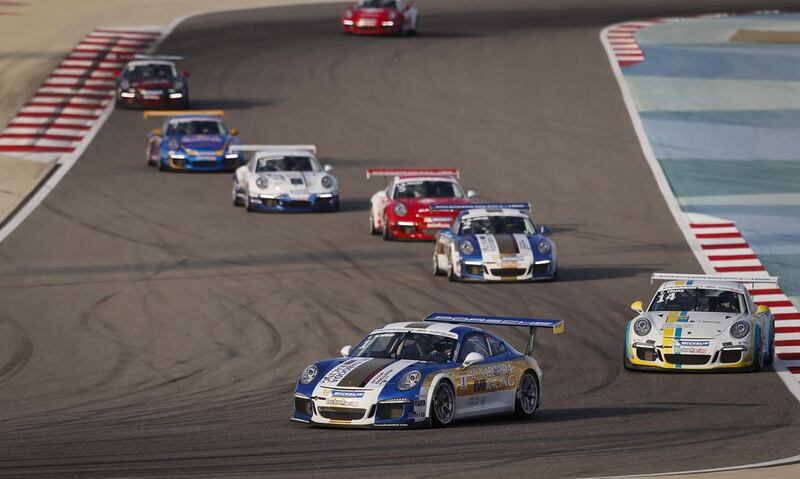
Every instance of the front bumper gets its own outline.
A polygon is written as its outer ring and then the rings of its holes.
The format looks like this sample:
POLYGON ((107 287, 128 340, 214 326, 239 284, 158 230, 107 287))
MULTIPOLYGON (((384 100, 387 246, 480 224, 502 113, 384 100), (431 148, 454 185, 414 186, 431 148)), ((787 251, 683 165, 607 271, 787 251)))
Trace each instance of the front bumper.
POLYGON ((388 228, 393 239, 402 240, 433 241, 437 232, 450 226, 452 221, 430 222, 423 219, 419 219, 399 220, 389 221, 388 228))
POLYGON ((368 23, 369 24, 362 23, 360 25, 358 20, 354 21, 349 25, 347 20, 343 20, 341 24, 343 33, 363 35, 390 35, 399 34, 401 26, 399 21, 394 21, 392 25, 382 25, 382 20, 377 20, 374 24, 368 23))
POLYGON ((379 391, 349 390, 344 391, 330 389, 322 391, 323 395, 310 397, 299 392, 294 395, 292 420, 315 425, 337 427, 389 427, 406 428, 421 425, 425 417, 424 402, 415 397, 398 397, 386 399, 379 399, 379 391), (358 397, 340 397, 341 393, 358 397))
POLYGON ((118 105, 132 107, 167 107, 175 105, 183 105, 187 102, 188 96, 187 92, 170 92, 166 90, 161 91, 161 93, 156 95, 144 95, 137 91, 128 90, 124 91, 118 90, 116 94, 116 101, 118 105), (182 95, 179 97, 175 96, 178 94, 182 95))
POLYGON ((721 370, 750 368, 753 364, 753 349, 751 344, 714 339, 696 338, 689 339, 681 338, 665 338, 661 341, 648 340, 633 338, 630 333, 626 351, 626 361, 629 368, 634 369, 668 371, 698 371, 721 370))
POLYGON ((184 155, 181 157, 170 155, 161 160, 164 167, 169 170, 182 171, 214 172, 231 171, 244 164, 244 160, 242 156, 235 158, 228 158, 224 155, 200 155, 194 156, 184 155))
POLYGON ((339 197, 338 193, 330 193, 326 194, 311 194, 298 197, 293 197, 289 195, 273 196, 268 195, 250 196, 251 209, 267 212, 294 212, 298 213, 309 212, 330 212, 337 211, 339 207, 339 197))
POLYGON ((557 265, 555 260, 541 260, 526 264, 520 264, 486 263, 482 261, 476 261, 466 260, 461 262, 460 266, 461 272, 461 280, 465 281, 484 282, 521 282, 544 281, 555 279, 557 271, 557 265))

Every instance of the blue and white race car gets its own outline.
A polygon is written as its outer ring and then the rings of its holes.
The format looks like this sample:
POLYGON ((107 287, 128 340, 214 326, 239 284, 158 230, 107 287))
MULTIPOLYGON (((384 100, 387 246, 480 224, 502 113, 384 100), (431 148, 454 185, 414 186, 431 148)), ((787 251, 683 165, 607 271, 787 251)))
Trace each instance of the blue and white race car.
POLYGON ((242 154, 230 151, 230 147, 240 143, 237 130, 226 126, 220 117, 225 114, 217 109, 210 111, 144 111, 144 118, 166 117, 161 128, 152 130, 148 135, 148 143, 146 153, 148 166, 157 166, 160 171, 200 171, 207 172, 235 170, 245 162, 242 154))
POLYGON ((446 275, 452 281, 522 281, 553 280, 557 278, 557 258, 555 242, 545 237, 550 231, 546 226, 535 227, 527 213, 531 205, 527 203, 485 203, 481 204, 447 204, 430 206, 432 210, 463 210, 450 227, 440 230, 436 235, 432 261, 434 275, 446 275))
POLYGON ((531 355, 537 328, 550 328, 556 334, 563 332, 563 322, 558 320, 432 313, 422 322, 405 322, 388 324, 373 331, 355 347, 345 346, 341 351, 343 357, 321 361, 304 368, 295 388, 293 420, 314 425, 365 427, 445 426, 458 419, 512 413, 522 418, 531 418, 541 403, 541 371, 536 360, 531 355), (529 327, 530 334, 526 353, 519 352, 499 337, 472 325, 529 327))

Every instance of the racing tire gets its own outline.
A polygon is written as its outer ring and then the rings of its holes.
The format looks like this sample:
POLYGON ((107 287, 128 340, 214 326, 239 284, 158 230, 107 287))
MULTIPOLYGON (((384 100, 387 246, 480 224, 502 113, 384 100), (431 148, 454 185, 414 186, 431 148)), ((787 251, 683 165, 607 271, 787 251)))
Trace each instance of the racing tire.
POLYGON ((432 396, 430 416, 430 427, 444 427, 452 423, 455 413, 456 402, 455 399, 455 392, 452 385, 449 381, 444 380, 439 382, 435 388, 432 396))
POLYGON ((747 369, 751 372, 759 372, 762 370, 765 363, 765 357, 761 343, 761 334, 759 331, 759 334, 755 341, 756 349, 753 360, 753 364, 747 369))
POLYGON ((769 366, 774 363, 775 355, 775 329, 773 324, 770 332, 769 347, 767 355, 764 361, 764 366, 769 366))
POLYGON ((394 239, 390 231, 388 226, 388 222, 385 216, 384 217, 382 232, 383 239, 386 241, 390 241, 394 240, 394 239))
POLYGON ((163 165, 165 164, 161 161, 158 161, 157 163, 158 169, 160 172, 164 172, 168 171, 168 168, 163 165))
POLYGON ((446 272, 439 268, 438 259, 438 254, 435 246, 432 261, 432 265, 433 275, 436 276, 442 276, 446 274, 446 272))
POLYGON ((244 201, 244 206, 247 212, 254 212, 255 210, 250 200, 249 195, 246 195, 244 201))
POLYGON ((533 417, 539 405, 540 399, 540 395, 539 382, 536 374, 531 371, 526 371, 520 379, 516 394, 515 401, 514 416, 523 419, 529 419, 533 417))
POLYGON ((417 16, 414 23, 413 29, 407 30, 407 34, 411 36, 415 36, 418 34, 419 22, 419 15, 417 15, 417 16))
POLYGON ((451 282, 457 282, 460 280, 459 279, 456 275, 454 270, 454 266, 451 259, 449 257, 448 259, 448 265, 446 273, 447 277, 447 279, 451 282))
POLYGON ((243 206, 243 202, 238 196, 236 193, 236 188, 234 185, 232 188, 232 202, 234 207, 238 207, 243 206))
POLYGON ((372 235, 377 235, 381 234, 381 230, 375 227, 374 214, 370 213, 369 220, 370 224, 370 228, 369 228, 371 236, 372 235))

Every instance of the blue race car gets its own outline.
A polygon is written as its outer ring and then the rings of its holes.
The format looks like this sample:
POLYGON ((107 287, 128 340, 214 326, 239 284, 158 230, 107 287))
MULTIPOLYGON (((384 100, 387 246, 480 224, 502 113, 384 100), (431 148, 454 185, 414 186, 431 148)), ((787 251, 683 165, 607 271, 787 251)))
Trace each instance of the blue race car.
POLYGON ((152 130, 148 135, 147 160, 149 166, 157 166, 160 171, 200 171, 204 172, 231 171, 244 164, 244 156, 240 153, 231 151, 230 147, 241 143, 236 128, 228 129, 220 117, 224 114, 221 110, 208 111, 145 111, 143 117, 166 117, 161 128, 152 130))
POLYGON ((545 237, 550 232, 546 226, 535 227, 527 213, 530 208, 530 203, 484 203, 480 204, 452 204, 432 205, 430 210, 463 210, 450 227, 440 230, 436 235, 432 262, 434 275, 446 275, 452 281, 529 281, 557 279, 557 258, 555 242, 545 237))
POLYGON ((433 313, 422 322, 393 323, 374 330, 355 347, 345 346, 341 351, 343 357, 321 361, 304 368, 295 388, 292 420, 315 425, 361 427, 445 426, 458 419, 512 413, 521 418, 531 418, 541 403, 541 371, 536 360, 531 357, 536 328, 551 328, 555 334, 563 333, 563 321, 555 320, 433 313), (528 327, 530 334, 526 353, 520 353, 502 339, 470 324, 528 327))

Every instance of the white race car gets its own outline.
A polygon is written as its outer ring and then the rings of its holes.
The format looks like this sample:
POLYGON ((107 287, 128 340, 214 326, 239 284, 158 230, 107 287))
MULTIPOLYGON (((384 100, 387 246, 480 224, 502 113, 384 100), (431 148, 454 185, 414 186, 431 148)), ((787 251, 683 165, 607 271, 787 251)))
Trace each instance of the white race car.
POLYGON ((639 314, 627 324, 623 367, 627 369, 642 369, 687 371, 729 369, 757 371, 773 362, 775 350, 775 330, 774 319, 768 307, 755 304, 745 284, 778 282, 776 277, 756 278, 738 278, 683 274, 656 274, 651 277, 655 280, 667 280, 657 291, 648 308, 644 309, 641 301, 634 302, 630 307, 639 314))
POLYGON ((339 210, 339 189, 337 179, 329 173, 333 169, 329 165, 321 166, 316 156, 316 147, 312 145, 236 145, 231 147, 231 152, 254 152, 248 163, 236 170, 233 178, 232 201, 235 206, 243 206, 249 211, 290 212, 330 212, 339 210))

